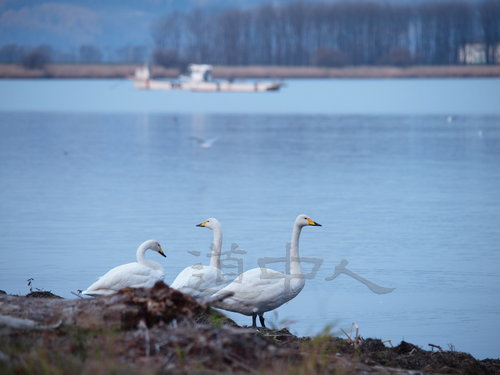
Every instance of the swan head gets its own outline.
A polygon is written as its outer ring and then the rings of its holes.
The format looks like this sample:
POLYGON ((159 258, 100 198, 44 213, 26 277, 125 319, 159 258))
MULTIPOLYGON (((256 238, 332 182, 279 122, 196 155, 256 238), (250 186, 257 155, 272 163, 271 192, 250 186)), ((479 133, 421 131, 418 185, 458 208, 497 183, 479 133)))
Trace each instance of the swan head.
POLYGON ((209 229, 213 230, 218 227, 220 227, 220 222, 215 218, 209 218, 207 219, 201 223, 196 225, 198 227, 205 227, 209 229))
POLYGON ((159 242, 155 240, 149 240, 147 244, 147 249, 152 250, 157 252, 164 257, 166 257, 165 253, 163 251, 161 246, 159 242))
POLYGON ((307 215, 301 214, 302 215, 298 215, 295 222, 299 227, 310 226, 320 226, 322 225, 318 223, 313 220, 308 216, 307 215))

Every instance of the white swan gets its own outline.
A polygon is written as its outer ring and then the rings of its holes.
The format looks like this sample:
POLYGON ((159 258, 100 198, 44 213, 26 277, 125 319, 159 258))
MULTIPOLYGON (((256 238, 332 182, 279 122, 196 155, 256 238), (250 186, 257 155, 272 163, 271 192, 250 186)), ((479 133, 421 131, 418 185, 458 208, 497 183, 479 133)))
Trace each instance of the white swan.
POLYGON ((222 243, 222 231, 220 223, 216 218, 210 218, 197 225, 199 227, 205 227, 213 231, 213 238, 212 251, 210 265, 206 266, 199 264, 187 267, 177 276, 171 285, 171 287, 197 298, 205 298, 211 295, 224 285, 222 278, 220 267, 220 255, 222 243))
POLYGON ((152 287, 158 281, 164 279, 164 272, 162 267, 159 263, 146 259, 144 255, 147 250, 153 250, 166 257, 159 243, 154 240, 148 240, 141 244, 136 251, 137 262, 120 265, 112 269, 102 276, 94 283, 85 290, 82 294, 94 296, 103 295, 110 295, 126 287, 152 287))
POLYGON ((293 228, 290 251, 290 274, 284 274, 268 268, 255 268, 245 272, 224 288, 215 293, 213 297, 220 296, 228 292, 232 292, 233 296, 226 298, 220 302, 214 303, 214 306, 226 310, 252 316, 252 326, 256 328, 256 317, 259 316, 262 327, 265 327, 263 313, 273 310, 297 296, 303 288, 305 284, 305 280, 302 272, 299 255, 298 246, 301 229, 305 226, 322 226, 307 216, 302 214, 297 216, 293 228))

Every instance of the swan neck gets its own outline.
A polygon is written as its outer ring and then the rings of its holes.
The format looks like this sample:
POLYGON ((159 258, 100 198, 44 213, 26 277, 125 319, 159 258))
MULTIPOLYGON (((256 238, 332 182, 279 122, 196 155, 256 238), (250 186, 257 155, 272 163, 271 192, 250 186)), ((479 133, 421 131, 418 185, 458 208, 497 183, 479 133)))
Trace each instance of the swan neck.
POLYGON ((293 229, 290 247, 290 273, 293 275, 298 274, 302 274, 302 272, 299 255, 299 240, 302 227, 296 224, 295 224, 293 229))
POLYGON ((222 232, 221 228, 218 226, 213 229, 213 236, 212 251, 211 255, 210 266, 220 269, 220 257, 221 253, 222 237, 222 232))
POLYGON ((145 252, 149 249, 149 245, 147 242, 138 247, 136 254, 136 258, 138 263, 151 268, 158 270, 163 270, 162 266, 159 263, 149 260, 145 257, 145 252))

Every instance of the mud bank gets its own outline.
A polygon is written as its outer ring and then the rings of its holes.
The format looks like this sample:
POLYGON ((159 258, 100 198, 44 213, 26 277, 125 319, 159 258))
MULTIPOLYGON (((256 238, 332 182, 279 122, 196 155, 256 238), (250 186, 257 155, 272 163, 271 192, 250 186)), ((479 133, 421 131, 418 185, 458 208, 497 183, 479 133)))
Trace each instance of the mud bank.
POLYGON ((500 374, 500 360, 477 360, 467 353, 440 350, 428 351, 404 341, 394 347, 388 347, 379 339, 346 339, 325 335, 314 337, 296 337, 287 330, 259 330, 239 326, 222 314, 159 282, 153 289, 125 289, 113 296, 70 300, 55 298, 47 293, 23 297, 0 294, 0 373, 61 374, 94 373, 92 374, 127 373, 156 374, 160 373, 189 374, 233 373, 254 374, 292 373, 297 374, 421 374, 431 373, 452 374, 500 374))
MULTIPOLYGON (((405 67, 383 66, 352 66, 334 68, 318 67, 270 66, 214 66, 213 72, 214 78, 220 79, 243 78, 270 79, 313 78, 446 78, 469 77, 500 77, 500 65, 454 65, 452 66, 409 66, 405 67)), ((41 69, 26 69, 19 65, 9 64, 0 64, 0 78, 71 78, 75 79, 90 78, 125 78, 133 76, 136 68, 140 65, 128 64, 51 64, 41 69)), ((158 66, 152 66, 152 73, 155 78, 177 78, 180 74, 179 69, 168 69, 158 66)))

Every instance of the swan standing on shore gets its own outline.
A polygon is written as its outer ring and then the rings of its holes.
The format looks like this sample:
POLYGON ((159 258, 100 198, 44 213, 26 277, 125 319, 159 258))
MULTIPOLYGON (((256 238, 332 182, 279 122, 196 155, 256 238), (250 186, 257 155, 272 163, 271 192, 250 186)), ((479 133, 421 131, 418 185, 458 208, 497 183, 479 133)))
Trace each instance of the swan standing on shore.
POLYGON ((213 238, 212 251, 210 265, 206 266, 199 264, 187 267, 177 276, 171 285, 171 287, 181 291, 194 297, 199 299, 208 297, 221 288, 223 283, 220 267, 220 255, 222 243, 222 231, 220 223, 216 218, 210 218, 197 225, 199 227, 205 227, 213 231, 213 238))
POLYGON ((228 292, 233 292, 232 296, 214 304, 213 306, 226 310, 252 316, 252 327, 256 327, 256 317, 259 316, 261 326, 265 327, 264 313, 275 309, 294 298, 298 295, 305 285, 305 281, 300 262, 298 244, 301 231, 304 226, 322 226, 307 216, 302 214, 297 216, 293 228, 290 251, 290 274, 284 274, 268 268, 255 268, 245 272, 228 285, 213 295, 215 297, 222 295, 228 292))
POLYGON ((102 276, 94 283, 81 293, 92 296, 107 295, 115 293, 121 289, 128 287, 138 288, 141 287, 152 287, 158 281, 164 279, 164 271, 162 267, 159 263, 146 259, 144 255, 147 250, 152 250, 157 252, 162 256, 166 257, 159 243, 154 240, 148 240, 141 244, 136 251, 136 256, 137 262, 130 263, 118 266, 112 269, 102 276))

